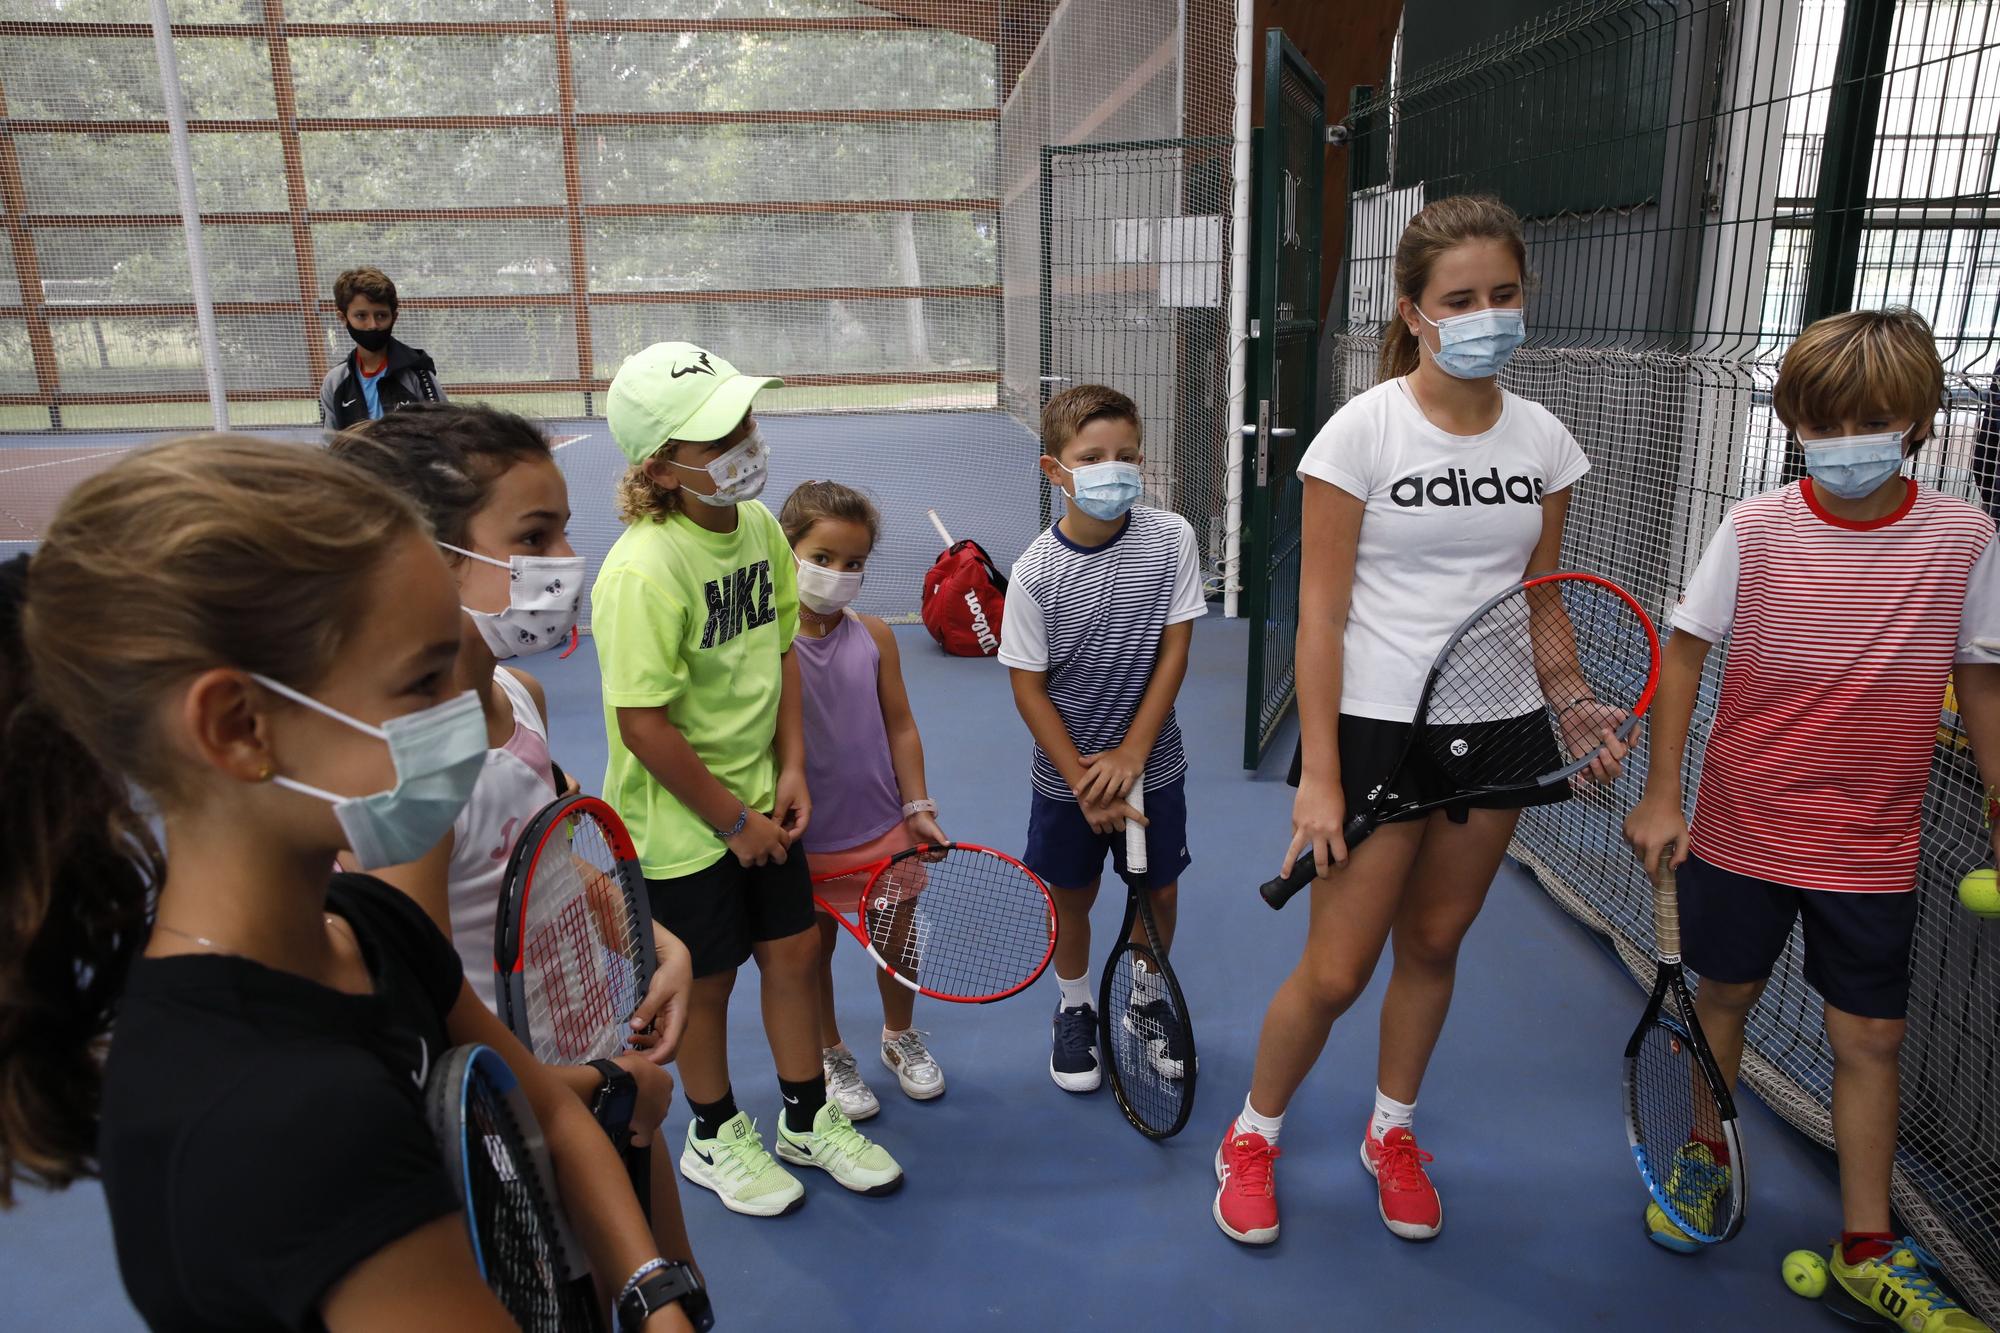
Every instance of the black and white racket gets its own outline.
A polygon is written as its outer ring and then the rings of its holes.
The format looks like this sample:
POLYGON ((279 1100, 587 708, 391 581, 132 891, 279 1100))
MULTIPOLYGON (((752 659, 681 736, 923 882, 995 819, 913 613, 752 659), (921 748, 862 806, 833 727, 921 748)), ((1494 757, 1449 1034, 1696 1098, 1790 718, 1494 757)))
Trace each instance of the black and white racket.
MULTIPOLYGON (((628 832, 613 808, 598 798, 578 795, 558 798, 533 817, 517 842, 504 877, 495 930, 496 996, 499 1016, 541 1063, 564 1066, 611 1058, 624 1051, 631 1034, 629 1020, 644 997, 656 966, 646 885, 628 832)), ((650 1206, 650 1182, 645 1150, 630 1146, 628 1106, 615 1108, 627 1121, 604 1126, 624 1157, 640 1204, 650 1206)))
POLYGON ((506 1061, 490 1047, 474 1044, 451 1048, 433 1068, 425 1087, 426 1114, 465 1212, 474 1256, 484 1280, 522 1329, 535 1333, 603 1330, 607 1324, 581 1251, 562 1214, 551 1167, 534 1113, 506 1061))
MULTIPOLYGON (((1622 744, 1632 737, 1653 697, 1660 671, 1660 643, 1652 621, 1631 594, 1609 580, 1585 573, 1561 572, 1531 578, 1487 600, 1456 629, 1435 659, 1424 681, 1404 755, 1360 810, 1349 813, 1342 835, 1350 851, 1384 822, 1482 798, 1547 789, 1580 774, 1607 751, 1606 731, 1622 744)), ((1287 873, 1262 885, 1262 897, 1278 909, 1316 877, 1314 857, 1309 847, 1287 873)))
POLYGON ((1704 1245, 1730 1240, 1742 1226, 1746 1193, 1744 1162, 1734 1102, 1702 1032, 1685 981, 1681 959, 1677 895, 1669 848, 1652 878, 1657 974, 1645 1012, 1625 1048, 1623 1081, 1627 1137, 1642 1179, 1662 1213, 1692 1242, 1704 1245))
MULTIPOLYGON (((1179 1133, 1190 1118, 1197 1077, 1197 1055, 1186 1002, 1161 941, 1146 888, 1128 888, 1128 902, 1117 944, 1103 970, 1099 1001, 1099 1049, 1107 1055, 1112 1089, 1117 1103, 1132 1125, 1149 1138, 1164 1139, 1179 1133), (1139 923, 1144 943, 1133 941, 1135 922, 1139 923)), ((1133 820, 1126 825, 1126 868, 1135 877, 1143 876, 1148 866, 1145 828, 1133 820)), ((1136 810, 1145 813, 1140 779, 1125 799, 1136 810)))

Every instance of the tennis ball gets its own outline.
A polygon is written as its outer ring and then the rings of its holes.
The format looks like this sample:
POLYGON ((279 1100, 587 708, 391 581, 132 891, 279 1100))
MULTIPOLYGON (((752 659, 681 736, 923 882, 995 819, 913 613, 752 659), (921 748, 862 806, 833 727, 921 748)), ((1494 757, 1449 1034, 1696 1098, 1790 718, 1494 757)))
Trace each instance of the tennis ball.
POLYGON ((1782 1263, 1782 1274, 1787 1284, 1796 1294, 1808 1299, 1818 1299, 1826 1289, 1828 1278, 1828 1268, 1825 1259, 1815 1251, 1796 1250, 1786 1255, 1782 1263))
POLYGON ((1996 883, 1996 871, 1990 867, 1972 871, 1961 880, 1958 893, 1961 903, 1970 911, 1983 918, 2000 917, 2000 883, 1996 883))

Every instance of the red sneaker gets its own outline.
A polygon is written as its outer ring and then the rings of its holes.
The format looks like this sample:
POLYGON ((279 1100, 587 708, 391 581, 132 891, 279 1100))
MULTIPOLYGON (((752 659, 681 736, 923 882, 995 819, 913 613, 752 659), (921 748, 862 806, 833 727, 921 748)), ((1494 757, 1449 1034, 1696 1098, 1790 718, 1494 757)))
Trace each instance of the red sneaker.
POLYGON ((1277 1240, 1279 1228, 1272 1164, 1281 1152, 1258 1134, 1239 1132, 1233 1124, 1215 1156, 1218 1187, 1211 1212, 1219 1228, 1232 1239, 1250 1245, 1267 1245, 1277 1240))
POLYGON ((1380 1141, 1366 1134, 1361 1149, 1361 1161, 1378 1183, 1380 1216, 1394 1235, 1411 1240, 1425 1240, 1435 1237, 1442 1228, 1442 1203, 1422 1164, 1433 1161, 1432 1155, 1419 1149, 1412 1133, 1405 1127, 1392 1128, 1380 1141))

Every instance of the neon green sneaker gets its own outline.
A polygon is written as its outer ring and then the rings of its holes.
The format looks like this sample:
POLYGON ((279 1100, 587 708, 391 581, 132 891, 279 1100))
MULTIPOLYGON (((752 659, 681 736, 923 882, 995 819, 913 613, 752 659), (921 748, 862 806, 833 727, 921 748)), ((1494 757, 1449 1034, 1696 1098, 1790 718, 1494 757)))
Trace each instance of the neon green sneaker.
POLYGON ((1953 1302, 1931 1276, 1937 1261, 1912 1239, 1904 1238, 1890 1254, 1849 1265, 1836 1241, 1828 1264, 1832 1279, 1822 1299, 1847 1318, 1913 1333, 1993 1333, 1990 1327, 1953 1302))
POLYGON ((862 1135, 836 1103, 829 1100, 817 1112, 812 1131, 801 1134, 792 1132, 780 1118, 776 1142, 776 1154, 787 1163, 822 1168, 846 1189, 872 1196, 886 1195, 902 1187, 903 1171, 888 1152, 862 1135))
POLYGON ((779 1216, 792 1212, 803 1203, 804 1186, 775 1161, 763 1143, 753 1120, 741 1111, 719 1128, 714 1139, 698 1138, 695 1124, 691 1121, 680 1165, 681 1173, 692 1182, 716 1193, 726 1208, 737 1213, 756 1216, 779 1216))
MULTIPOLYGON (((1666 1188, 1684 1219, 1694 1228, 1712 1237, 1716 1232, 1716 1206, 1726 1195, 1730 1186, 1729 1168, 1717 1162, 1712 1150, 1704 1143, 1689 1142, 1676 1152, 1666 1188)), ((1704 1244, 1674 1222, 1657 1202, 1649 1201, 1644 1214, 1648 1237, 1656 1244, 1678 1253, 1695 1253, 1704 1244)))

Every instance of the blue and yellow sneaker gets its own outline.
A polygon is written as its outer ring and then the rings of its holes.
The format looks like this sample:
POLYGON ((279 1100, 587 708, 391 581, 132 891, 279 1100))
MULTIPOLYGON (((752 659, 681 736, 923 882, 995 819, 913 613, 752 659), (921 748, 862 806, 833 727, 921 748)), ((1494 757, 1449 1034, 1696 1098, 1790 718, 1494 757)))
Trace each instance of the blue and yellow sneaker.
POLYGON ((1822 1300, 1845 1318, 1911 1333, 1993 1333, 1989 1326, 1956 1304, 1941 1290, 1932 1274, 1937 1261, 1912 1239, 1905 1238, 1889 1253, 1847 1264, 1840 1244, 1836 1241, 1829 1259, 1830 1281, 1822 1300))
MULTIPOLYGON (((1697 1230, 1711 1236, 1717 1233, 1717 1204, 1726 1197, 1730 1187, 1730 1168, 1717 1161, 1712 1150, 1704 1143, 1690 1141, 1677 1151, 1666 1187, 1682 1218, 1697 1230)), ((1683 1229, 1655 1202, 1649 1200, 1644 1216, 1649 1240, 1676 1253, 1694 1253, 1705 1245, 1683 1229)))

